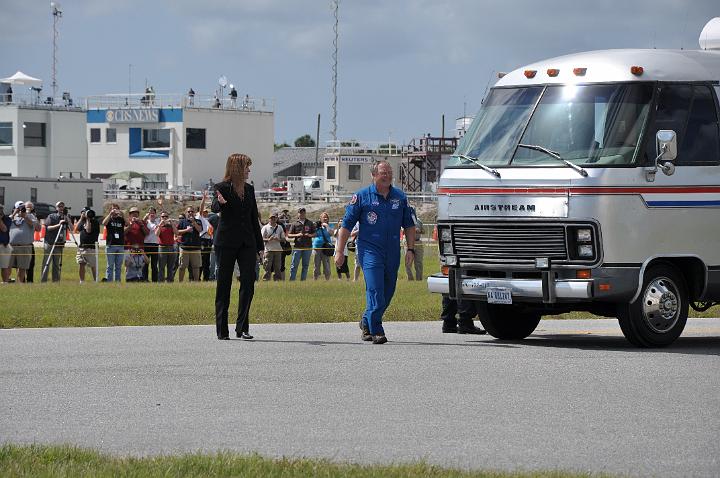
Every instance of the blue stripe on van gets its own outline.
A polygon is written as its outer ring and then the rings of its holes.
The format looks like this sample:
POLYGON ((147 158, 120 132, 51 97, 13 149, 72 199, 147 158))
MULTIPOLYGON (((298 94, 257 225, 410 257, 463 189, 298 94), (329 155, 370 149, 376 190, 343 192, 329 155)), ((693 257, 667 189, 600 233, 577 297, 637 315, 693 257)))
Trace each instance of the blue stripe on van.
POLYGON ((647 201, 648 206, 661 207, 707 207, 720 206, 720 200, 708 200, 706 201, 647 201))

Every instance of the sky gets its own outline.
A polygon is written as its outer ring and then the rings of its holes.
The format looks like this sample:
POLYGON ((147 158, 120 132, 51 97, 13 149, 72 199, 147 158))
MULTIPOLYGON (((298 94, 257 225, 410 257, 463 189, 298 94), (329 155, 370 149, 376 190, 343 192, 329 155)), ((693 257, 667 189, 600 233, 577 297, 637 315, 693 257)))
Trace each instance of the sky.
MULTIPOLYGON (((404 143, 428 133, 440 136, 443 114, 446 132, 453 131, 456 117, 476 113, 487 87, 497 80, 497 72, 510 71, 537 60, 582 51, 613 48, 698 48, 698 36, 706 22, 720 14, 719 0, 515 0, 493 1, 469 0, 339 0, 337 139, 404 143)), ((63 12, 59 27, 58 76, 59 92, 68 91, 76 98, 109 93, 142 92, 147 81, 158 94, 182 94, 192 87, 198 95, 213 95, 222 74, 235 86, 239 94, 275 100, 275 141, 291 143, 304 133, 315 137, 317 114, 321 114, 320 144, 331 139, 332 94, 333 10, 331 0, 60 0, 63 12)), ((52 16, 49 0, 0 0, 0 77, 10 76, 18 70, 44 80, 45 92, 50 92, 52 59, 52 16)))

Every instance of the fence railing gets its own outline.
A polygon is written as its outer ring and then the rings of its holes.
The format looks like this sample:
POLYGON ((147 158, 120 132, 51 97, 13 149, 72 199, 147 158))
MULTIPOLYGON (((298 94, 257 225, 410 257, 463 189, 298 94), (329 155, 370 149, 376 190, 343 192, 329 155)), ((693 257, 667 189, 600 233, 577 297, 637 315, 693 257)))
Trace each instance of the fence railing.
POLYGON ((233 98, 228 96, 218 97, 211 95, 149 94, 115 94, 86 97, 85 102, 86 109, 131 108, 188 108, 234 110, 243 111, 274 112, 275 100, 267 98, 252 98, 248 96, 233 98))
MULTIPOLYGON (((163 189, 109 189, 104 191, 104 199, 109 200, 152 200, 156 199, 193 200, 202 200, 202 191, 193 190, 163 189)), ((304 197, 297 194, 289 196, 287 192, 279 193, 267 191, 256 191, 256 198, 259 202, 280 203, 301 201, 305 203, 339 203, 348 202, 352 197, 353 193, 338 193, 314 194, 306 193, 304 197)), ((406 193, 410 203, 424 203, 437 201, 437 194, 433 192, 410 192, 406 193)))

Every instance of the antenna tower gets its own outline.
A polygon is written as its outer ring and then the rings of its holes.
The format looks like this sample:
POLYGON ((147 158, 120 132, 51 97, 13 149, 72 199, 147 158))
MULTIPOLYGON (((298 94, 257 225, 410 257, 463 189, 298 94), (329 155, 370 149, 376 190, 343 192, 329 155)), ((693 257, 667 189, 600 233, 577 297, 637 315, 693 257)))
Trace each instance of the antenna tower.
POLYGON ((54 1, 50 3, 52 11, 53 19, 53 46, 52 69, 52 97, 53 99, 57 97, 57 64, 58 42, 59 36, 58 25, 59 21, 63 14, 60 4, 54 1))
POLYGON ((332 129, 331 134, 333 140, 337 140, 337 76, 338 54, 338 18, 339 0, 332 0, 334 19, 335 20, 333 29, 334 33, 333 48, 333 52, 332 56, 333 62, 332 70, 333 76, 332 93, 333 97, 332 102, 332 129))

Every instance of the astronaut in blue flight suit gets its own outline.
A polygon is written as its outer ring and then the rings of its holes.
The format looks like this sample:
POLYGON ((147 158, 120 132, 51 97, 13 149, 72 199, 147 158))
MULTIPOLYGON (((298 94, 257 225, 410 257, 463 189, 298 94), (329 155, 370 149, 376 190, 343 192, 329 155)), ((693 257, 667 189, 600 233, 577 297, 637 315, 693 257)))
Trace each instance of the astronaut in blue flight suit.
POLYGON ((366 284, 366 306, 360 325, 363 340, 379 344, 387 342, 382 323, 382 316, 389 305, 395 290, 400 259, 400 228, 404 228, 407 244, 406 263, 412 264, 414 253, 415 224, 405 194, 399 189, 392 186, 392 168, 388 162, 382 161, 373 165, 372 170, 373 181, 370 186, 360 190, 353 196, 346 208, 336 247, 335 263, 340 268, 346 259, 342 252, 355 224, 359 222, 360 226, 356 241, 357 257, 361 265, 366 284))

